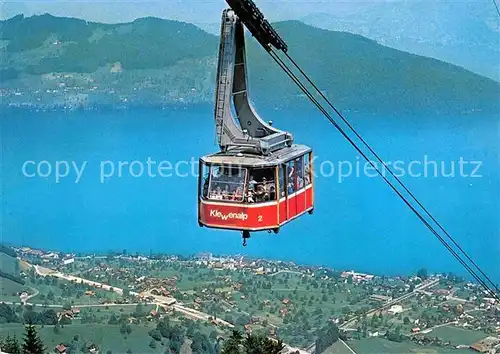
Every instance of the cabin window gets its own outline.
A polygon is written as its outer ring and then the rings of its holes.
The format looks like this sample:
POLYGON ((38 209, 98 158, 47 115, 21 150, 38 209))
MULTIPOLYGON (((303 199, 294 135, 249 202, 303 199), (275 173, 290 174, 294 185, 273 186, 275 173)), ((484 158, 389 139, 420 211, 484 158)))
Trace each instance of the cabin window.
POLYGON ((244 197, 244 190, 246 173, 246 169, 237 167, 220 166, 212 165, 210 171, 210 178, 208 199, 229 201, 242 202, 244 197))
POLYGON ((295 159, 295 180, 296 190, 300 190, 300 189, 304 188, 304 165, 303 156, 300 157, 295 159))
POLYGON ((287 189, 288 195, 293 194, 295 191, 295 171, 294 162, 293 160, 286 163, 287 177, 287 189))
POLYGON ((275 166, 270 168, 255 168, 251 170, 250 169, 248 186, 247 193, 247 201, 250 203, 255 203, 271 201, 276 200, 276 191, 275 170, 275 166))
POLYGON ((305 164, 304 173, 304 185, 306 186, 312 183, 312 168, 311 153, 309 153, 304 156, 304 166, 305 164))
POLYGON ((209 166, 208 166, 202 162, 201 161, 200 176, 200 191, 202 198, 207 198, 209 189, 209 182, 210 170, 209 166))
POLYGON ((283 163, 279 168, 279 192, 280 198, 281 198, 285 197, 286 193, 285 192, 286 188, 285 173, 285 166, 283 163))

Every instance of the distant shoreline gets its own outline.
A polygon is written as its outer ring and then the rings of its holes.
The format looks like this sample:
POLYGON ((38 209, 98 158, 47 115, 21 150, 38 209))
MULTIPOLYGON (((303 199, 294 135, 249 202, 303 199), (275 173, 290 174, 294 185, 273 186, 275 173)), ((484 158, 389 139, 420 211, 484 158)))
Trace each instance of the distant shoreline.
MULTIPOLYGON (((406 273, 400 274, 396 273, 388 274, 382 274, 364 269, 352 269, 352 267, 333 267, 319 264, 305 263, 296 263, 295 261, 274 259, 263 257, 259 257, 242 254, 213 254, 209 251, 203 252, 198 252, 193 254, 157 253, 147 254, 143 252, 136 252, 128 250, 124 253, 118 250, 97 250, 93 252, 79 252, 75 250, 70 250, 35 248, 25 245, 18 245, 9 243, 2 244, 17 250, 26 248, 36 252, 42 252, 45 254, 60 254, 64 257, 87 258, 123 257, 129 259, 140 259, 144 257, 148 259, 166 259, 174 257, 187 260, 197 259, 205 255, 209 255, 214 258, 231 259, 243 258, 249 261, 257 261, 262 260, 268 262, 294 266, 306 270, 317 270, 328 271, 334 273, 352 272, 358 274, 380 277, 396 278, 401 277, 410 277, 415 275, 419 269, 428 269, 425 267, 417 267, 413 273, 406 273)), ((462 277, 470 282, 468 277, 451 272, 441 271, 429 271, 429 276, 444 276, 451 274, 462 277)))

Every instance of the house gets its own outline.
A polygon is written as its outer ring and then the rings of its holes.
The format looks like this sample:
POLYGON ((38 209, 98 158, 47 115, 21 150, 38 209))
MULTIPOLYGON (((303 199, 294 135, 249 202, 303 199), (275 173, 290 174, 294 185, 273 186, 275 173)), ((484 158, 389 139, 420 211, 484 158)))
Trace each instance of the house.
POLYGON ((370 295, 369 300, 381 302, 387 302, 392 300, 392 297, 383 295, 373 294, 374 295, 370 295))
POLYGON ((73 314, 74 317, 75 315, 75 317, 79 315, 81 311, 80 310, 79 308, 74 308, 71 310, 73 314))
POLYGON ((411 329, 411 332, 414 333, 419 333, 420 332, 420 328, 419 327, 415 327, 411 329))
POLYGON ((260 323, 260 318, 256 316, 251 316, 250 321, 251 324, 256 324, 260 323))
POLYGON ((496 348, 500 345, 500 339, 496 337, 488 337, 471 345, 470 348, 480 353, 494 353, 496 352, 496 348))
POLYGON ((285 297, 282 301, 282 303, 286 305, 290 303, 290 299, 286 298, 285 297))
POLYGON ((62 344, 60 344, 56 346, 54 351, 57 353, 61 354, 65 354, 67 350, 67 349, 64 344, 60 343, 62 344))
POLYGON ((389 314, 395 315, 400 313, 403 312, 403 307, 400 305, 393 305, 388 311, 389 314))
POLYGON ((437 295, 442 295, 444 296, 449 295, 450 291, 447 289, 437 289, 437 290, 433 292, 437 295))
POLYGON ((202 301, 200 297, 198 297, 193 301, 197 304, 201 304, 202 301))
POLYGON ((62 265, 67 265, 71 264, 75 262, 75 260, 73 257, 71 258, 64 259, 62 263, 64 264, 62 265))
POLYGON ((65 310, 59 313, 58 314, 59 320, 63 318, 72 319, 73 317, 73 311, 71 310, 65 310))
POLYGON ((244 325, 245 334, 246 333, 251 334, 252 330, 250 325, 248 324, 244 325))
POLYGON ((280 310, 280 314, 281 316, 285 316, 288 312, 288 310, 284 307, 280 310))

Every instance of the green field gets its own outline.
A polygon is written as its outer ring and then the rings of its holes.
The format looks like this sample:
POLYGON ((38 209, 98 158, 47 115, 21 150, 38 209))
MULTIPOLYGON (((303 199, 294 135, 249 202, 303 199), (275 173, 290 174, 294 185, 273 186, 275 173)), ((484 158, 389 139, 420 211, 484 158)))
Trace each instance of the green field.
POLYGON ((349 341, 348 344, 357 354, 401 354, 405 353, 412 354, 436 354, 445 353, 468 354, 472 354, 476 352, 468 349, 457 349, 434 347, 422 346, 409 342, 405 342, 399 343, 380 338, 367 338, 365 339, 349 341))
POLYGON ((425 335, 431 337, 438 337, 446 341, 450 341, 454 345, 470 345, 488 336, 485 333, 457 327, 453 326, 443 326, 445 327, 440 327, 425 335))
POLYGON ((18 295, 14 295, 17 293, 31 290, 28 286, 20 284, 9 279, 3 278, 0 277, 0 301, 20 302, 20 298, 18 295))
MULTIPOLYGON (((159 342, 155 350, 148 346, 151 339, 147 332, 154 328, 154 325, 147 326, 143 325, 131 325, 132 329, 131 334, 126 337, 120 333, 118 325, 114 325, 94 324, 90 325, 72 324, 60 329, 60 333, 54 333, 53 326, 46 326, 43 328, 37 325, 37 330, 48 352, 52 352, 56 345, 73 341, 74 335, 79 335, 78 345, 79 347, 84 343, 94 343, 100 347, 102 353, 106 353, 109 349, 114 353, 125 353, 129 348, 134 353, 164 353, 165 349, 159 342)), ((0 336, 4 337, 15 334, 17 338, 23 338, 24 329, 22 325, 16 324, 1 325, 0 332, 0 336)))
POLYGON ((0 269, 2 272, 10 274, 15 276, 19 276, 19 262, 17 258, 14 258, 4 253, 0 252, 0 269))

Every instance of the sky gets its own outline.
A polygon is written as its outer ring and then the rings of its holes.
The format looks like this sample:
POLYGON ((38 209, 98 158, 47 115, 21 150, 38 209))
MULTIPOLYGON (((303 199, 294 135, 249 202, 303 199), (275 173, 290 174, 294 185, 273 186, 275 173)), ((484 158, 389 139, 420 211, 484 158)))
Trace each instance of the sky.
MULTIPOLYGON (((225 0, 165 0, 161 1, 127 0, 101 1, 103 0, 67 1, 56 0, 50 1, 31 0, 19 1, 0 1, 0 18, 5 19, 20 13, 27 15, 50 13, 57 16, 76 17, 92 21, 108 23, 128 22, 141 17, 151 16, 193 23, 218 23, 221 12, 226 6, 225 0)), ((356 11, 360 6, 368 7, 381 2, 394 2, 394 0, 372 0, 368 1, 350 0, 256 0, 257 5, 267 15, 271 21, 298 19, 313 13, 342 14, 356 11)), ((420 3, 433 2, 442 2, 446 0, 421 0, 416 2, 420 3)), ((465 0, 469 2, 474 2, 479 0, 465 0)))

